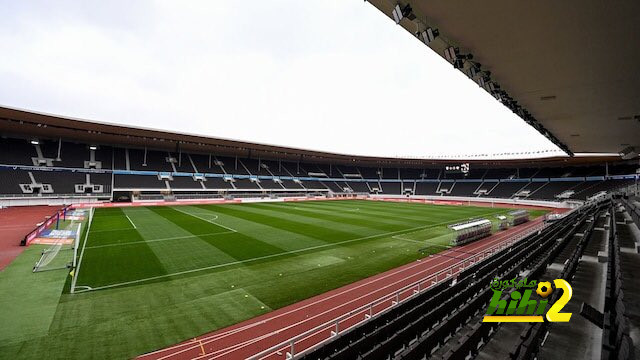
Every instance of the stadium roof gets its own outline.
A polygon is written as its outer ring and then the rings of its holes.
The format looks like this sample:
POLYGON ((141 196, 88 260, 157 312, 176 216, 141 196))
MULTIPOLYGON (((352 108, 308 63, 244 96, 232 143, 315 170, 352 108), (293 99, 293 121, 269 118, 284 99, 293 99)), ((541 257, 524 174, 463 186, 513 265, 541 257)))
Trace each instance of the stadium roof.
POLYGON ((392 19, 397 20, 393 13, 397 4, 400 8, 400 25, 425 43, 444 58, 462 60, 460 69, 494 95, 544 135, 569 154, 582 152, 617 153, 628 147, 640 148, 640 72, 638 62, 640 55, 640 44, 637 38, 640 33, 640 22, 636 20, 640 9, 640 2, 631 0, 612 3, 599 1, 542 1, 532 2, 487 0, 483 1, 415 0, 373 0, 368 1, 392 19), (427 28, 437 29, 439 34, 435 39, 424 41, 423 33, 427 28), (458 56, 446 56, 449 47, 459 48, 458 56), (472 54, 472 59, 465 59, 467 54, 472 54))
POLYGON ((184 151, 253 158, 276 159, 310 162, 326 162, 342 164, 353 164, 371 166, 388 166, 411 167, 444 164, 453 164, 467 161, 481 167, 498 166, 555 166, 601 164, 605 162, 620 162, 620 156, 554 157, 527 159, 487 160, 470 159, 466 160, 436 159, 417 159, 361 156, 323 152, 264 144, 173 132, 148 128, 126 126, 66 117, 5 107, 0 107, 0 134, 18 136, 29 138, 63 139, 69 141, 108 145, 169 150, 174 151, 179 148, 184 151))

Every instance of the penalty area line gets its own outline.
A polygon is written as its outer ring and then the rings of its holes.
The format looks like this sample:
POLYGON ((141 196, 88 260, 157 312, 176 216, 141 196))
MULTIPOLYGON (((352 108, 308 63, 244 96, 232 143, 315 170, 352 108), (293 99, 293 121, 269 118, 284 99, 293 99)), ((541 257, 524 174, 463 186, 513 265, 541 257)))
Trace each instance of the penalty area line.
POLYGON ((133 228, 137 230, 137 227, 128 215, 125 214, 126 217, 133 227, 133 228))
MULTIPOLYGON (((213 224, 226 229, 233 232, 237 232, 237 230, 224 225, 218 223, 206 218, 204 218, 198 215, 190 213, 180 209, 177 208, 179 207, 171 207, 175 210, 185 214, 199 219, 213 224)), ((215 216, 215 220, 219 217, 217 215, 213 214, 210 215, 215 216)))

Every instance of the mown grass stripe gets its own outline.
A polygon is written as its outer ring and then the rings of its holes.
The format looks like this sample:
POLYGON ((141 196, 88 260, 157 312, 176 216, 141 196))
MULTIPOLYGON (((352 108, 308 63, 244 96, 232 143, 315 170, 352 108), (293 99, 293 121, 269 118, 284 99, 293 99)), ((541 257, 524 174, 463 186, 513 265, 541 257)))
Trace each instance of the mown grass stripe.
MULTIPOLYGON (((284 250, 274 246, 253 238, 246 236, 235 231, 227 236, 222 238, 211 235, 202 234, 201 231, 213 230, 220 227, 216 224, 208 222, 192 215, 186 210, 179 210, 174 208, 165 207, 152 210, 187 231, 199 236, 203 240, 212 246, 225 253, 236 260, 241 260, 269 254, 274 254, 282 252, 284 250)), ((228 227, 222 227, 223 230, 228 227)))

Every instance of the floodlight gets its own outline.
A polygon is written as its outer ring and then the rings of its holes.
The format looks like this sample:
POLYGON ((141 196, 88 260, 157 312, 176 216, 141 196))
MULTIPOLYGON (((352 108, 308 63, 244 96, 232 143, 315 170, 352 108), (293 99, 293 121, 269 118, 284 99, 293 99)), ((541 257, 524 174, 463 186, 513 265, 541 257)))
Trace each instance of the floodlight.
POLYGON ((433 29, 429 27, 425 30, 421 32, 421 38, 423 42, 427 45, 429 45, 439 34, 439 33, 438 29, 433 29))
POLYGON ((392 12, 392 15, 397 25, 398 24, 399 24, 402 19, 406 17, 411 18, 409 19, 415 18, 412 13, 412 9, 410 5, 408 4, 405 6, 401 8, 399 4, 398 5, 397 4, 392 12))

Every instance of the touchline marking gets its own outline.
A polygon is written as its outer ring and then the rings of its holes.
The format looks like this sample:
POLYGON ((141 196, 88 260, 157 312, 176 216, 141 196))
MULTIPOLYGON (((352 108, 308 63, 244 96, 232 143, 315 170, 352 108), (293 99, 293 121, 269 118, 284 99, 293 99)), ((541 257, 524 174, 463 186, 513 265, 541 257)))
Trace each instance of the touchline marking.
POLYGON ((125 216, 129 221, 133 227, 133 228, 137 230, 137 227, 136 226, 129 216, 125 214, 125 216))
POLYGON ((207 233, 203 234, 191 235, 171 237, 154 239, 139 241, 135 241, 119 243, 108 244, 91 246, 87 247, 87 249, 91 249, 109 247, 130 245, 144 243, 165 241, 183 239, 211 236, 226 234, 236 233, 232 231, 225 231, 223 232, 207 233))
MULTIPOLYGON (((85 237, 83 245, 78 262, 77 266, 75 270, 71 286, 70 293, 74 293, 76 285, 77 280, 79 276, 81 266, 86 245, 88 241, 88 237, 91 227, 94 213, 95 209, 91 208, 89 216, 89 222, 85 233, 85 237)), ((82 290, 85 291, 90 291, 88 290, 82 290)))
MULTIPOLYGON (((233 232, 237 232, 237 230, 215 222, 211 220, 201 217, 195 214, 190 213, 180 209, 177 207, 171 207, 175 210, 199 219, 216 225, 224 228, 228 230, 233 232)), ((217 220, 217 214, 216 216, 215 214, 216 218, 217 220)))
MULTIPOLYGON (((307 304, 301 307, 293 309, 270 318, 219 333, 210 335, 205 335, 200 339, 207 344, 217 340, 257 326, 301 310, 313 305, 327 301, 333 298, 385 279, 388 277, 396 275, 415 268, 422 264, 418 263, 390 272, 379 278, 369 280, 352 288, 349 288, 325 298, 320 299, 312 303, 307 304)), ((167 358, 190 350, 188 343, 182 343, 141 355, 143 357, 175 349, 184 348, 159 359, 167 358)), ((496 234, 495 238, 485 244, 480 248, 489 248, 493 245, 501 241, 505 237, 526 232, 533 224, 529 224, 521 228, 520 231, 510 234, 496 234)), ((421 269, 420 272, 409 275, 411 277, 433 268, 433 266, 426 269, 421 269)), ((385 287, 400 283, 407 279, 403 279, 386 285, 385 287)), ((260 336, 260 338, 270 336, 280 331, 276 331, 260 336)), ((216 351, 215 353, 231 348, 234 348, 238 346, 232 346, 216 351)), ((436 267, 445 265, 446 263, 436 264, 436 267)), ((309 319, 305 319, 304 321, 310 320, 316 317, 316 316, 309 319)), ((318 315, 328 313, 326 311, 318 315)), ((246 340, 244 343, 251 342, 246 340)), ((444 260, 448 262, 451 260, 444 260)), ((334 308, 329 310, 336 310, 334 308)))
MULTIPOLYGON (((208 270, 235 265, 252 262, 265 259, 283 256, 285 255, 304 252, 321 248, 333 247, 338 245, 375 238, 385 237, 396 234, 401 234, 417 230, 424 229, 450 223, 451 221, 422 226, 407 229, 372 235, 364 237, 352 239, 334 243, 314 246, 306 248, 295 250, 248 259, 220 264, 194 269, 146 278, 92 288, 92 290, 83 290, 76 293, 99 290, 134 284, 154 280, 181 275, 208 270)), ((184 213, 190 215, 192 214, 184 213)))

